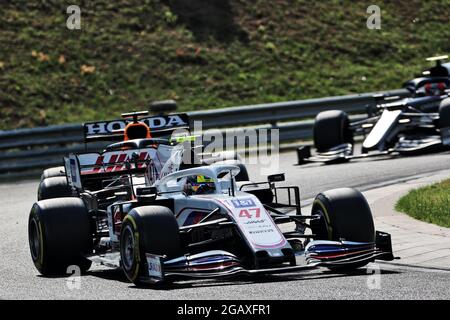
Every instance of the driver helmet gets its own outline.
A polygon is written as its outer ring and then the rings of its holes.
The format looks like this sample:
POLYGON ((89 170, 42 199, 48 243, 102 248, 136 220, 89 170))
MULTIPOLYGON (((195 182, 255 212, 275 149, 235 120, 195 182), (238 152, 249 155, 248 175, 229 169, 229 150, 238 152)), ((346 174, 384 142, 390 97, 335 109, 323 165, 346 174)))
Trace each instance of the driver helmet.
POLYGON ((189 177, 188 181, 187 181, 190 185, 194 194, 205 194, 213 192, 215 190, 214 179, 207 177, 203 175, 196 175, 198 176, 189 177))

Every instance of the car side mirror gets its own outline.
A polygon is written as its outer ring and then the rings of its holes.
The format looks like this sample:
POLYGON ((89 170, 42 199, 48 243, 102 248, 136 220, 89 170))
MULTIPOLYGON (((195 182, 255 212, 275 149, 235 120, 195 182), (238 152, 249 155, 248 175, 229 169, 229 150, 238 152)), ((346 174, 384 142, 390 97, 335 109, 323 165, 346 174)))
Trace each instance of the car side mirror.
POLYGON ((269 175, 267 178, 269 183, 280 182, 285 181, 285 175, 284 173, 281 173, 277 174, 269 175))
POLYGON ((138 201, 143 202, 151 203, 152 202, 156 199, 157 195, 157 188, 155 187, 140 187, 136 189, 136 197, 138 201))

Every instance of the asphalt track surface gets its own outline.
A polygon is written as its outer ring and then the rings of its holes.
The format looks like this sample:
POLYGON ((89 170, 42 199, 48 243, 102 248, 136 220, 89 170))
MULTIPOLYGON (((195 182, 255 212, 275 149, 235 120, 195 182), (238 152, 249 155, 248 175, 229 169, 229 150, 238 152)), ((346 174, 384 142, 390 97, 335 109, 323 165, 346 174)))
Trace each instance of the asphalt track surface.
MULTIPOLYGON (((374 278, 371 269, 360 269, 348 275, 331 273, 323 269, 294 274, 251 278, 241 277, 236 279, 223 281, 212 280, 192 281, 182 281, 160 289, 148 288, 137 288, 127 282, 121 270, 113 270, 98 266, 94 266, 89 273, 79 279, 79 290, 68 284, 68 277, 48 278, 40 276, 31 261, 28 245, 27 232, 28 213, 35 199, 38 180, 21 180, 0 184, 1 209, 0 214, 0 299, 202 299, 408 299, 450 299, 450 272, 430 269, 400 267, 387 264, 379 264, 381 272, 380 278, 374 278)), ((366 159, 344 164, 332 165, 309 164, 305 166, 294 166, 296 159, 294 151, 280 154, 280 171, 285 173, 289 184, 300 186, 303 199, 311 199, 319 192, 333 188, 347 186, 365 190, 375 186, 392 183, 398 183, 410 177, 418 176, 450 168, 450 152, 406 158, 392 158, 366 159)), ((253 180, 262 179, 258 166, 249 165, 249 171, 253 180)))

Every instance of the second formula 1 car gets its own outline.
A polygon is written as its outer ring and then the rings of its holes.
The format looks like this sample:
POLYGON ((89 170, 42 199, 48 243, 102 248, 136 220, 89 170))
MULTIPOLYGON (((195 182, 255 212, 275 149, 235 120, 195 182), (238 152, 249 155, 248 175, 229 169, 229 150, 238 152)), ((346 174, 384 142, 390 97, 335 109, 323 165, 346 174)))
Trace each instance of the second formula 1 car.
MULTIPOLYGON (((196 137, 190 134, 189 118, 187 114, 180 113, 174 114, 162 114, 149 116, 147 111, 122 114, 122 119, 106 121, 89 122, 84 124, 84 137, 86 145, 86 151, 78 154, 71 160, 77 162, 81 169, 80 181, 77 182, 92 191, 96 191, 102 189, 105 180, 110 180, 123 174, 127 169, 126 165, 130 160, 134 163, 140 163, 132 169, 137 172, 144 172, 151 162, 154 170, 159 173, 169 158, 176 153, 181 153, 182 161, 170 169, 175 170, 214 163, 225 163, 240 166, 240 173, 236 179, 240 181, 250 181, 246 167, 238 153, 233 150, 218 152, 214 154, 202 152, 203 146, 194 142, 196 137), (88 147, 88 143, 99 141, 108 142, 100 144, 100 153, 96 148, 88 147)), ((43 172, 38 190, 38 200, 44 200, 49 198, 64 197, 70 194, 69 183, 67 179, 68 174, 64 165, 47 169, 43 172)))
POLYGON ((311 156, 310 146, 301 146, 298 150, 298 165, 310 162, 337 163, 347 161, 351 159, 390 154, 412 155, 422 153, 450 149, 450 63, 442 63, 448 56, 442 56, 427 59, 436 62, 436 66, 424 72, 423 76, 407 82, 404 87, 411 93, 411 97, 396 101, 388 101, 383 97, 375 97, 378 102, 376 107, 368 110, 368 118, 352 122, 344 111, 334 110, 321 112, 316 116, 313 129, 313 136, 316 152, 315 156, 311 156), (354 139, 355 135, 364 135, 361 154, 354 155, 354 139))

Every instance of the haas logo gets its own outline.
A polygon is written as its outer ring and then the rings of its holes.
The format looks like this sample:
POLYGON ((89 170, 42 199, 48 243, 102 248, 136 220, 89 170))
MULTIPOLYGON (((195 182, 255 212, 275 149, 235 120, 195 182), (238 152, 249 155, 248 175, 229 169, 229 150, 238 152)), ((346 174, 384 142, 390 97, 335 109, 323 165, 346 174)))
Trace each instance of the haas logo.
MULTIPOLYGON (((132 153, 115 153, 107 155, 100 155, 97 159, 95 163, 97 167, 92 170, 93 173, 97 173, 104 170, 104 172, 109 172, 122 171, 126 169, 125 162, 131 161, 132 153)), ((145 161, 149 159, 150 157, 148 152, 144 151, 139 154, 138 163, 139 161, 137 168, 143 168, 146 166, 145 161)))

